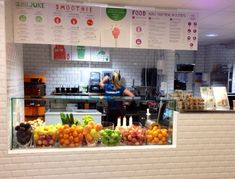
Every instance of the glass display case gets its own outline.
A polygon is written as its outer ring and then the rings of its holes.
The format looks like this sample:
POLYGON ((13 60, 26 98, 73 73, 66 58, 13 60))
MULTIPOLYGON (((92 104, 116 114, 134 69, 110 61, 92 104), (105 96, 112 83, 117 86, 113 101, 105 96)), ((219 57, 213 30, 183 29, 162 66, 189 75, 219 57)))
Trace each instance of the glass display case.
MULTIPOLYGON (((50 147, 50 148, 73 147, 92 147, 119 146, 172 145, 173 141, 172 133, 174 129, 173 122, 175 107, 175 100, 161 99, 157 98, 149 99, 138 97, 115 97, 93 96, 47 96, 43 98, 11 98, 11 127, 12 131, 11 138, 11 149, 20 149, 25 148, 29 149, 50 147), (25 111, 30 104, 44 105, 46 109, 42 119, 39 115, 31 120, 26 120, 25 111), (123 109, 119 116, 114 121, 110 121, 111 117, 116 116, 110 112, 110 105, 119 105, 118 109, 123 109)), ((43 111, 37 111, 40 113, 43 111)))

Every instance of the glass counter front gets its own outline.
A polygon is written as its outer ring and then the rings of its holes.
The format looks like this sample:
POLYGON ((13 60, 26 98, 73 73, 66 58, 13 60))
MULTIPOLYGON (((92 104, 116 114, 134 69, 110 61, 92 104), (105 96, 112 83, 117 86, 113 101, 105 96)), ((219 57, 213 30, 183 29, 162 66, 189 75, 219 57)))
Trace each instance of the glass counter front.
POLYGON ((139 97, 115 97, 93 96, 47 96, 43 98, 11 98, 11 149, 57 148, 80 147, 84 148, 89 147, 124 146, 171 145, 175 142, 172 136, 174 128, 173 122, 175 107, 175 101, 166 99, 147 99, 139 97), (107 115, 111 104, 117 104, 122 105, 123 113, 115 122, 110 122, 110 114, 107 115))

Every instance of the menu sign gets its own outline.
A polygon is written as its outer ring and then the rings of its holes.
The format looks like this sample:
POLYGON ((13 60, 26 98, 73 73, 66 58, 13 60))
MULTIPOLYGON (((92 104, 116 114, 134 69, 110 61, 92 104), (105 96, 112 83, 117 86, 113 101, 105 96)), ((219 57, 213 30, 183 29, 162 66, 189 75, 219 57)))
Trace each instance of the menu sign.
POLYGON ((197 14, 174 11, 158 10, 137 10, 121 8, 109 8, 86 6, 81 4, 44 1, 20 0, 16 0, 14 6, 14 39, 16 43, 56 44, 80 46, 112 47, 129 48, 167 49, 184 50, 197 50, 198 42, 198 19, 197 14))
POLYGON ((100 8, 98 7, 86 6, 70 4, 58 3, 44 3, 46 2, 37 3, 29 1, 16 1, 15 4, 14 29, 15 41, 17 43, 37 43, 52 44, 75 45, 96 46, 100 46, 100 32, 99 28, 100 14, 100 8))
POLYGON ((132 47, 137 48, 163 49, 181 49, 196 50, 197 48, 198 31, 197 20, 197 15, 189 13, 184 13, 165 11, 157 11, 136 10, 132 10, 132 47))
POLYGON ((117 8, 102 8, 101 11, 101 18, 102 16, 101 25, 101 46, 104 47, 130 47, 130 10, 117 8))
POLYGON ((216 109, 220 109, 218 110, 223 109, 221 110, 226 109, 230 109, 229 101, 228 99, 226 87, 212 87, 213 92, 214 96, 216 109))

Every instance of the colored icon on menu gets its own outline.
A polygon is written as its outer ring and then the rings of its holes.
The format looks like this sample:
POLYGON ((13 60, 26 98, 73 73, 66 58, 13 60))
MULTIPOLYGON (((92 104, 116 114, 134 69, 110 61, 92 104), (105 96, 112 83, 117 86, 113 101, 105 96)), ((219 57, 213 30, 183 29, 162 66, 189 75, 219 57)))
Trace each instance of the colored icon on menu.
POLYGON ((141 39, 136 39, 136 43, 137 45, 141 45, 142 43, 141 39))
POLYGON ((142 30, 141 26, 137 26, 136 28, 136 32, 141 32, 142 30))
POLYGON ((93 24, 93 20, 92 19, 88 19, 87 21, 87 25, 90 26, 94 25, 93 24))
POLYGON ((72 25, 76 25, 77 23, 78 22, 76 18, 72 18, 70 21, 72 25))
POLYGON ((27 19, 28 18, 24 15, 20 15, 19 18, 19 19, 21 22, 25 22, 27 19))
POLYGON ((54 22, 57 24, 60 24, 61 22, 61 18, 57 16, 57 17, 54 18, 54 22))
POLYGON ((36 16, 35 19, 35 21, 39 23, 43 21, 43 18, 40 16, 36 16))

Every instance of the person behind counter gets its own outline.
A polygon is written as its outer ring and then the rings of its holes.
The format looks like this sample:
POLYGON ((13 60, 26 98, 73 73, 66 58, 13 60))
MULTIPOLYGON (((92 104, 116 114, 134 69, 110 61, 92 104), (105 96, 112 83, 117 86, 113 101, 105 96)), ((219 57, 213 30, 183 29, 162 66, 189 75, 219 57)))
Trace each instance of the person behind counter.
MULTIPOLYGON (((99 84, 101 88, 103 88, 105 92, 105 96, 112 96, 110 97, 117 96, 122 96, 124 95, 133 97, 135 95, 131 92, 121 84, 121 77, 120 73, 116 72, 113 72, 111 80, 109 76, 105 76, 100 82, 99 84)), ((121 116, 122 118, 124 115, 124 109, 123 102, 119 101, 109 101, 108 103, 107 118, 109 122, 113 122, 116 127, 117 123, 117 118, 121 116)))

